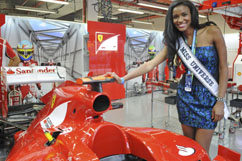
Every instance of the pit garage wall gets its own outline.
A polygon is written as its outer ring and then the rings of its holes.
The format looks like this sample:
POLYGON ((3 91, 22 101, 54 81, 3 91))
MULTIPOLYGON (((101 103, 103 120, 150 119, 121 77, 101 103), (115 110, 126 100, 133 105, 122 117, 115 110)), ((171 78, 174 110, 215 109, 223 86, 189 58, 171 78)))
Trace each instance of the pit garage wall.
POLYGON ((75 78, 82 77, 86 76, 88 72, 88 61, 89 59, 88 52, 85 45, 87 40, 86 38, 88 34, 86 28, 86 24, 72 24, 68 32, 67 37, 69 37, 64 40, 62 48, 57 49, 59 50, 54 54, 53 59, 57 61, 57 62, 61 62, 61 65, 65 67, 67 70, 69 77, 70 80, 75 80, 75 78))

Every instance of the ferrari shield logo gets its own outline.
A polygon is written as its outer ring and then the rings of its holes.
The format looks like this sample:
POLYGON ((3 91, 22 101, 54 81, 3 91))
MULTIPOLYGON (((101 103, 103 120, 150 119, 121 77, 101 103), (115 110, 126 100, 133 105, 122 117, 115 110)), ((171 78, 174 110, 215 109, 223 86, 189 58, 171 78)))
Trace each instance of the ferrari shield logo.
POLYGON ((103 38, 103 35, 98 35, 98 41, 101 42, 102 42, 103 38))

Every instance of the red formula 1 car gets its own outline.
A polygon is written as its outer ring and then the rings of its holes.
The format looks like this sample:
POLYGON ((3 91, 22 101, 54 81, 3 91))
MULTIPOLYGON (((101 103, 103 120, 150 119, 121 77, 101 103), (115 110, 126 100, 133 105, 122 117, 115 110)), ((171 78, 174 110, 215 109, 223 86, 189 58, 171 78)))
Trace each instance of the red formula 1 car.
MULTIPOLYGON (((26 131, 19 132, 15 134, 15 143, 6 161, 81 161, 95 161, 102 160, 108 157, 116 155, 124 155, 126 160, 153 161, 210 161, 209 157, 205 150, 196 142, 184 136, 173 133, 166 130, 151 128, 141 128, 125 127, 104 121, 102 114, 112 108, 111 102, 109 96, 102 92, 102 83, 112 81, 112 78, 101 77, 86 78, 78 79, 76 83, 67 81, 44 96, 42 100, 46 105, 38 114, 36 118, 26 131)), ((219 155, 213 160, 220 161, 230 160, 236 161, 240 159, 240 155, 232 151, 221 146, 219 149, 219 155)))

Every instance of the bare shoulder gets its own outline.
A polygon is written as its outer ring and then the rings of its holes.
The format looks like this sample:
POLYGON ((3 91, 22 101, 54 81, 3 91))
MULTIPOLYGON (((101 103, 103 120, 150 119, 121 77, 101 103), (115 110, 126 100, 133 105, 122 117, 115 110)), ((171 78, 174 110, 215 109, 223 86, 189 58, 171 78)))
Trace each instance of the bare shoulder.
POLYGON ((215 25, 209 25, 211 26, 207 26, 206 29, 206 33, 209 35, 213 35, 214 36, 218 34, 219 35, 221 35, 221 31, 219 27, 215 25))
POLYGON ((201 29, 200 28, 200 32, 199 30, 201 36, 200 37, 201 45, 213 45, 214 43, 223 39, 223 36, 221 31, 219 27, 215 25, 209 25, 211 26, 207 26, 201 29))
POLYGON ((207 26, 198 30, 198 44, 196 45, 201 46, 212 46, 218 37, 221 37, 218 35, 222 35, 220 30, 217 26, 213 25, 208 25, 210 26, 207 26))

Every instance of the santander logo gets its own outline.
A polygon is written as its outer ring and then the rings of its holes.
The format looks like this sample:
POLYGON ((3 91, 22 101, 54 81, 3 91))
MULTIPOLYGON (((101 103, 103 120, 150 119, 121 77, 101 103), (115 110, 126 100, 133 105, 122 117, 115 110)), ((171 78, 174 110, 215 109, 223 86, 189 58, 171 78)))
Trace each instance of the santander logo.
POLYGON ((184 156, 189 156, 195 153, 195 149, 189 147, 185 147, 177 145, 176 145, 179 151, 178 152, 179 155, 184 156))
POLYGON ((10 68, 7 72, 7 74, 15 74, 15 72, 11 69, 10 68))
POLYGON ((47 74, 45 73, 51 73, 49 74, 57 72, 53 68, 51 69, 47 67, 44 68, 37 69, 31 68, 26 69, 22 68, 16 68, 15 72, 10 68, 7 72, 7 74, 26 74, 39 73, 43 73, 47 74))

